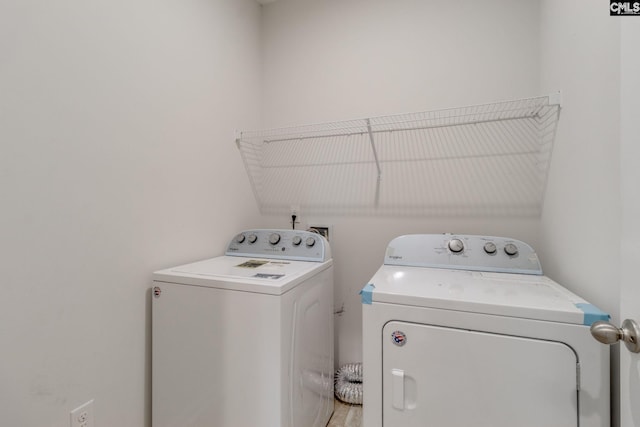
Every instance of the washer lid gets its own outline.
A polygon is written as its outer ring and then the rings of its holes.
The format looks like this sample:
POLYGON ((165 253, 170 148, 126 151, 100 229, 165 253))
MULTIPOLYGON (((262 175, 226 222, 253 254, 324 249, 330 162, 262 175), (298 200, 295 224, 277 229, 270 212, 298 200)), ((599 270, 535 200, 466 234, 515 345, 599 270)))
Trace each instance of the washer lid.
POLYGON ((156 281, 251 292, 276 295, 280 295, 293 288, 305 280, 332 265, 332 259, 322 263, 315 262, 280 260, 260 258, 248 258, 233 256, 223 256, 154 272, 153 279, 156 281))
POLYGON ((609 320, 608 315, 547 277, 521 274, 500 273, 417 267, 383 265, 362 292, 362 300, 364 304, 379 303, 386 303, 478 313, 585 325, 589 325, 597 320, 609 320))

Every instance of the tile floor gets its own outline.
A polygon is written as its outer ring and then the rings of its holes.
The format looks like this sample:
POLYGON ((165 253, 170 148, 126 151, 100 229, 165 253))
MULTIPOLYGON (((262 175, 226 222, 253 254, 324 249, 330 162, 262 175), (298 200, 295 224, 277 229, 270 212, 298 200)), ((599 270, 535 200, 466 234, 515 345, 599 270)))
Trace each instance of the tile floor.
POLYGON ((326 427, 361 427, 362 423, 362 406, 345 404, 336 399, 335 402, 334 414, 326 427))

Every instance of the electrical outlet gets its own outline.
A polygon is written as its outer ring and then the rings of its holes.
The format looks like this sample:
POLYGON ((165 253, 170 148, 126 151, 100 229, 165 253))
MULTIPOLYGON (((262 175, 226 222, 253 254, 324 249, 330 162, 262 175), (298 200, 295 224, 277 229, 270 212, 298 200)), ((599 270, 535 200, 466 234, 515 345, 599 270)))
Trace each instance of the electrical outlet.
POLYGON ((79 407, 71 411, 70 416, 70 427, 94 427, 93 414, 93 404, 94 400, 92 399, 79 407))

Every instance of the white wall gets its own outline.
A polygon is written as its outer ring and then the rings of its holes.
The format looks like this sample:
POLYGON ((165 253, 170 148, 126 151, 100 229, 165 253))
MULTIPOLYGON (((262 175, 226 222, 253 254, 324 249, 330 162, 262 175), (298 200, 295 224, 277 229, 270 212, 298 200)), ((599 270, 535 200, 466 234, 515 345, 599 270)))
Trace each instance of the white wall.
POLYGON ((0 379, 0 426, 68 427, 70 410, 94 397, 96 426, 150 426, 149 286, 152 270, 219 254, 237 229, 258 225, 257 209, 233 139, 238 124, 256 127, 260 120, 260 7, 252 0, 113 1, 109 2, 27 0, 0 2, 0 243, 1 296, 0 301, 0 340, 2 344, 0 379))
POLYGON ((542 4, 541 33, 541 86, 543 91, 561 87, 563 94, 563 106, 554 149, 542 222, 541 252, 543 264, 548 274, 595 304, 617 316, 618 294, 620 199, 619 178, 620 52, 619 45, 620 19, 608 16, 608 9, 597 0, 543 0, 542 4))
POLYGON ((538 95, 538 3, 525 0, 485 0, 481 2, 467 0, 454 3, 418 0, 385 1, 381 0, 280 0, 264 8, 263 33, 265 123, 270 126, 319 122, 458 106, 534 95, 538 95))
MULTIPOLYGON (((264 106, 265 125, 271 127, 346 119, 459 106, 539 95, 539 3, 528 0, 468 0, 452 3, 418 0, 387 1, 383 0, 280 0, 265 7, 263 16, 264 106)), ((337 344, 338 364, 361 360, 361 305, 358 293, 381 264, 387 243, 395 236, 408 233, 437 233, 444 232, 504 235, 522 239, 535 246, 538 242, 538 218, 500 218, 476 217, 438 218, 310 217, 301 211, 301 225, 328 224, 334 227, 331 241, 335 264, 337 324, 338 340, 337 344)), ((288 227, 288 218, 264 217, 265 225, 288 227)))
MULTIPOLYGON (((620 48, 620 18, 609 17, 606 5, 597 0, 543 0, 541 11, 541 91, 560 87, 563 92, 563 104, 550 172, 547 193, 542 220, 539 252, 546 273, 575 292, 612 315, 612 322, 619 325, 620 215, 620 48)), ((618 425, 618 346, 612 346, 612 425, 618 425)))

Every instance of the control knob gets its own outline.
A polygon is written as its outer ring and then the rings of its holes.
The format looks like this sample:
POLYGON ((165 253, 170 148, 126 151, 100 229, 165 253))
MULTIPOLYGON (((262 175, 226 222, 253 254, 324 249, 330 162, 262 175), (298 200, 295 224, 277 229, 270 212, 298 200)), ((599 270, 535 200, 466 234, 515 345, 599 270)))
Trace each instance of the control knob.
POLYGON ((508 255, 510 256, 514 256, 518 254, 518 249, 516 245, 512 243, 507 243, 504 248, 504 252, 508 255))
POLYGON ((495 243, 491 242, 486 242, 484 246, 484 251, 488 254, 495 254, 497 250, 495 243))
POLYGON ((257 236, 254 234, 252 234, 248 236, 248 240, 250 244, 252 244, 256 242, 257 240, 257 236))
POLYGON ((452 252, 456 253, 459 253, 463 251, 464 247, 462 240, 458 239, 453 239, 448 242, 448 247, 452 252))
POLYGON ((294 236, 292 240, 292 244, 295 246, 299 246, 300 245, 302 240, 300 236, 294 236))
POLYGON ((275 233, 273 233, 269 236, 269 240, 270 244, 275 245, 279 242, 281 238, 279 234, 275 233))
POLYGON ((244 242, 245 241, 245 237, 244 234, 238 234, 235 239, 236 242, 240 244, 244 242))
POLYGON ((312 237, 308 237, 305 242, 306 246, 308 247, 312 247, 314 246, 316 242, 315 238, 312 237))

